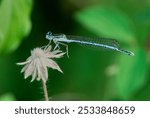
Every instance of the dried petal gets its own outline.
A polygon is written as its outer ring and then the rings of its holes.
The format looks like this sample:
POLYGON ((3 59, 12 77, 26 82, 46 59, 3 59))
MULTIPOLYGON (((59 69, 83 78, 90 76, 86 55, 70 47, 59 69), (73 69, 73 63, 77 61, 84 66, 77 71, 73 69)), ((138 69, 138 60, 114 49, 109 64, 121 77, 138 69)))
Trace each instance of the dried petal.
POLYGON ((34 69, 33 66, 33 62, 31 62, 25 71, 25 79, 31 75, 32 75, 34 69))
POLYGON ((59 58, 63 56, 63 55, 67 53, 60 53, 55 55, 54 54, 54 58, 59 58))
POLYGON ((47 64, 48 66, 49 67, 50 67, 59 71, 62 73, 63 73, 63 72, 55 61, 51 60, 49 60, 47 64))
POLYGON ((31 62, 31 60, 26 60, 28 61, 17 63, 15 64, 19 65, 24 65, 31 62))
POLYGON ((41 80, 41 79, 46 82, 48 79, 48 67, 54 69, 55 69, 61 72, 62 73, 63 73, 62 71, 56 62, 51 59, 54 58, 60 58, 66 53, 63 53, 63 52, 59 50, 51 51, 52 47, 49 45, 44 48, 45 49, 39 48, 35 48, 35 49, 31 51, 31 55, 25 62, 17 63, 17 65, 24 65, 24 66, 21 71, 22 72, 24 72, 24 77, 26 78, 30 76, 31 74, 32 78, 31 82, 35 80, 35 79, 37 80, 41 80))

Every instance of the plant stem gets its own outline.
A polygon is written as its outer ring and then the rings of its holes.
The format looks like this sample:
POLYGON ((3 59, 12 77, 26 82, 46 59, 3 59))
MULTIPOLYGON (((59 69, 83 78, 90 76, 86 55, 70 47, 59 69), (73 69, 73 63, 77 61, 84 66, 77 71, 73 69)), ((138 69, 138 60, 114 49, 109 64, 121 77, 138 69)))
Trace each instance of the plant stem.
POLYGON ((47 90, 46 81, 42 81, 44 94, 45 100, 45 101, 49 101, 48 94, 47 90))

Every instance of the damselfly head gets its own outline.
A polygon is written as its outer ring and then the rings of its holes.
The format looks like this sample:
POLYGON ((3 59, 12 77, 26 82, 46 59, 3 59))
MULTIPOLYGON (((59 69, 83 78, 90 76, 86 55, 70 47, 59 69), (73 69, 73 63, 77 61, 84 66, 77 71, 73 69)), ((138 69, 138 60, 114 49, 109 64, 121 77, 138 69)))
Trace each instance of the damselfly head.
POLYGON ((53 39, 53 36, 51 31, 48 31, 46 34, 46 39, 51 40, 53 39))

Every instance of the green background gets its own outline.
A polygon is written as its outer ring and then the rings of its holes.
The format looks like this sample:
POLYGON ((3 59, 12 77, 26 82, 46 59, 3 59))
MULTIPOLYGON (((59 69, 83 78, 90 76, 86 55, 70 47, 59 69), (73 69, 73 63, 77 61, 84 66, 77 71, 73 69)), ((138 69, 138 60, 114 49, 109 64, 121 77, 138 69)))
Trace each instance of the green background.
POLYGON ((50 30, 54 33, 60 33, 96 37, 108 37, 117 39, 120 43, 121 47, 134 52, 135 56, 132 57, 113 51, 101 49, 95 49, 89 48, 75 44, 69 44, 69 58, 65 55, 63 58, 55 60, 63 70, 64 74, 62 74, 55 70, 49 69, 49 79, 47 83, 50 100, 150 100, 150 76, 149 72, 150 54, 150 40, 149 36, 150 28, 150 0, 128 0, 124 1, 116 0, 44 0, 40 1, 36 0, 35 1, 29 0, 0 0, 0 100, 44 100, 42 87, 42 83, 38 81, 31 82, 31 76, 25 80, 23 74, 20 74, 21 66, 17 66, 15 63, 25 61, 28 56, 30 56, 30 51, 35 48, 43 46, 48 44, 48 40, 45 39, 46 32, 50 30))

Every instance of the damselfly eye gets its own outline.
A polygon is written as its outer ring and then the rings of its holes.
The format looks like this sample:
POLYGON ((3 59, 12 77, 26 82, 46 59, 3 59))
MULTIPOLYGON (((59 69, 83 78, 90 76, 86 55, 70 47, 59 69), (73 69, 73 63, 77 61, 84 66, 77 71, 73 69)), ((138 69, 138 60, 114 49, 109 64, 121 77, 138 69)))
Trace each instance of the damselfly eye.
POLYGON ((49 30, 46 35, 51 36, 52 34, 51 30, 50 32, 49 30))
POLYGON ((52 32, 50 30, 48 33, 47 31, 46 38, 46 39, 51 40, 53 39, 52 32))

